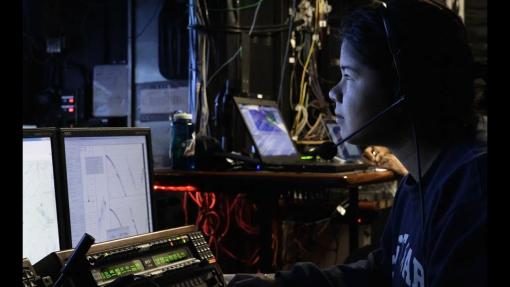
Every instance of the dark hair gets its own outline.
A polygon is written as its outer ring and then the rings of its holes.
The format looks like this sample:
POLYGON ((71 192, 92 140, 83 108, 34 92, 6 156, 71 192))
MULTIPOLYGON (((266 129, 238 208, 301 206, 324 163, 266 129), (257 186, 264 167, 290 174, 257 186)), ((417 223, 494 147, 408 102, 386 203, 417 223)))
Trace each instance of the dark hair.
MULTIPOLYGON (((474 93, 472 72, 473 60, 467 40, 465 28, 460 18, 447 8, 417 0, 388 1, 385 20, 390 24, 391 35, 397 46, 401 89, 406 98, 407 112, 415 124, 420 135, 430 141, 456 139, 475 135, 477 118, 473 108, 474 93)), ((397 79, 393 66, 392 57, 388 47, 379 3, 374 2, 354 10, 343 19, 342 32, 342 39, 348 41, 357 51, 365 64, 381 72, 384 81, 389 83, 388 93, 391 93, 397 79)))

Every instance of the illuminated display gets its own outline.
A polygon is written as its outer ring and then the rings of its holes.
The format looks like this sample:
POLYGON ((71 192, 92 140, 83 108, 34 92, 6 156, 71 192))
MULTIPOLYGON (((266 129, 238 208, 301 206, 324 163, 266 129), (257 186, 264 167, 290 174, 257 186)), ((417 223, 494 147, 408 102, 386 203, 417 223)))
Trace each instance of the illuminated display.
POLYGON ((188 252, 184 249, 179 249, 172 252, 154 256, 153 257, 154 264, 157 266, 165 265, 171 263, 184 259, 188 258, 188 252))
POLYGON ((139 261, 133 261, 125 264, 107 267, 102 269, 100 273, 102 278, 105 280, 114 279, 121 276, 137 272, 144 270, 142 263, 139 261))

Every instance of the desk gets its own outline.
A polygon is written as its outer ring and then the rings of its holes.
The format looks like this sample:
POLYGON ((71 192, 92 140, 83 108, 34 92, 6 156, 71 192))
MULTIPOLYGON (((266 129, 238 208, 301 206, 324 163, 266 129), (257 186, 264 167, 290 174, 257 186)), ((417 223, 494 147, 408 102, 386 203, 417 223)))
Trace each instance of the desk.
MULTIPOLYGON (((283 172, 259 171, 180 171, 165 169, 160 169, 154 171, 154 186, 181 185, 191 185, 197 187, 200 191, 213 192, 254 192, 260 205, 260 209, 265 211, 260 213, 260 222, 271 222, 272 216, 276 212, 278 193, 293 188, 319 190, 325 188, 347 188, 349 192, 349 211, 350 216, 349 233, 349 251, 356 250, 358 246, 358 226, 355 221, 358 214, 358 190, 359 186, 396 180, 396 176, 393 172, 385 170, 377 171, 372 169, 338 173, 283 172)), ((260 267, 262 272, 271 272, 271 259, 272 255, 271 242, 271 224, 261 225, 261 258, 260 267)))

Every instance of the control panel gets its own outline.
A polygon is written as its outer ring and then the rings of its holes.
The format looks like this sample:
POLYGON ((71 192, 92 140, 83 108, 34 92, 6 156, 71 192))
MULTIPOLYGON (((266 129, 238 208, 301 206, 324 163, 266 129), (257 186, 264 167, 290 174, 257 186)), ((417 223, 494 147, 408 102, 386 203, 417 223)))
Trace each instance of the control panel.
MULTIPOLYGON (((90 272, 97 286, 123 286, 118 282, 129 281, 149 281, 155 286, 190 286, 226 286, 222 273, 202 233, 193 226, 186 226, 178 228, 161 231, 100 243, 92 245, 86 256, 90 269, 85 271, 90 272)), ((63 266, 73 250, 66 251, 56 252, 36 264, 36 268, 41 266, 41 270, 55 270, 60 267, 56 266, 52 268, 48 267, 55 261, 63 266)))

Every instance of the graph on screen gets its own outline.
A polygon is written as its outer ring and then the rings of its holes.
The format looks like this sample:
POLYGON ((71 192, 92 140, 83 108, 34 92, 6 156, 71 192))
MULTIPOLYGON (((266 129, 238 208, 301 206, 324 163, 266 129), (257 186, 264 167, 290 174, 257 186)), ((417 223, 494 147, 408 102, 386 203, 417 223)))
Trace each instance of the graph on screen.
POLYGON ((147 148, 144 136, 133 136, 129 137, 106 137, 72 138, 66 139, 66 159, 71 227, 73 245, 78 242, 84 232, 91 234, 99 242, 150 232, 151 226, 147 156, 147 148))
POLYGON ((49 137, 44 137, 40 138, 24 138, 23 143, 23 257, 27 257, 34 262, 38 261, 51 252, 60 250, 55 188, 51 142, 49 137))

